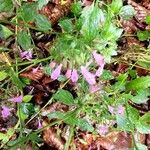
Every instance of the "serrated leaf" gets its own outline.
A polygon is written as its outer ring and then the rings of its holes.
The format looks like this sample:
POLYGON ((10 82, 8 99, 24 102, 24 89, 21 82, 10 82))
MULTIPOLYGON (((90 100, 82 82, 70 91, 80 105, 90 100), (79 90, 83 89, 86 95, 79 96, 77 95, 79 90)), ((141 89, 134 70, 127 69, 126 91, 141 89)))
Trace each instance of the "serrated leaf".
POLYGON ((150 85, 150 76, 145 76, 147 77, 141 77, 131 81, 126 84, 127 91, 128 90, 136 90, 148 88, 150 85))
POLYGON ((71 105, 74 104, 74 99, 72 95, 69 91, 61 89, 57 92, 57 93, 53 95, 53 98, 67 105, 71 105))
POLYGON ((5 71, 0 71, 0 81, 4 80, 8 75, 5 71))
POLYGON ((21 31, 23 32, 19 32, 17 36, 18 42, 21 47, 25 50, 30 50, 32 46, 31 43, 31 38, 26 31, 21 31))
POLYGON ((150 37, 150 31, 146 30, 144 31, 139 31, 137 32, 137 36, 140 41, 145 41, 149 39, 150 37))
POLYGON ((13 36, 13 32, 11 30, 10 31, 8 27, 7 29, 7 27, 0 24, 0 38, 5 39, 9 38, 12 34, 13 36))
POLYGON ((49 20, 48 22, 48 20, 45 16, 38 14, 35 19, 36 21, 36 25, 39 30, 46 32, 50 30, 51 28, 51 24, 49 20))
POLYGON ((23 98, 23 102, 27 102, 26 103, 30 101, 31 100, 33 96, 31 95, 25 95, 23 98))
POLYGON ((124 19, 125 20, 129 20, 133 18, 133 17, 136 13, 133 6, 129 5, 125 5, 127 6, 123 6, 121 9, 119 13, 120 17, 124 19))
POLYGON ((82 12, 81 19, 82 17, 83 24, 81 30, 81 32, 86 41, 91 41, 98 35, 99 31, 100 24, 101 26, 102 24, 103 23, 105 19, 103 11, 96 5, 95 7, 94 2, 91 6, 87 7, 84 8, 82 12))
POLYGON ((133 96, 131 99, 133 102, 138 104, 145 103, 149 100, 148 96, 150 95, 150 89, 140 89, 139 91, 138 89, 136 96, 133 96))
POLYGON ((111 12, 112 10, 114 14, 117 14, 123 5, 123 1, 121 0, 113 0, 110 6, 111 12))
POLYGON ((86 131, 93 132, 94 130, 93 126, 90 124, 84 119, 78 119, 76 124, 81 130, 86 131))
POLYGON ((24 19, 24 21, 29 22, 34 21, 34 19, 35 19, 37 15, 36 8, 37 7, 36 3, 24 3, 24 4, 20 9, 20 14, 18 14, 22 16, 20 17, 24 19))
POLYGON ((64 33, 65 32, 69 33, 73 31, 73 25, 71 21, 72 20, 66 19, 65 20, 61 20, 59 23, 59 25, 62 29, 64 33))
POLYGON ((12 0, 0 0, 0 12, 8 12, 12 11, 13 7, 13 5, 12 0))

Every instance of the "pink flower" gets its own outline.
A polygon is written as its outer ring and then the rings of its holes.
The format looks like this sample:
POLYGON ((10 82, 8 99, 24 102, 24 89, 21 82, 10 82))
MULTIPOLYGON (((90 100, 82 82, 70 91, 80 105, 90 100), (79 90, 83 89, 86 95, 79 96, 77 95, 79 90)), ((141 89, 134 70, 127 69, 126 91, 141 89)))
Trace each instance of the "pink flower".
POLYGON ((52 61, 49 65, 52 70, 56 65, 56 62, 52 61))
POLYGON ((91 85, 97 84, 96 83, 96 82, 94 74, 90 73, 87 69, 86 67, 82 66, 81 67, 81 72, 86 81, 91 85))
POLYGON ((13 110, 5 106, 2 106, 2 111, 1 111, 3 119, 4 118, 8 118, 6 117, 10 116, 11 112, 9 111, 13 110))
POLYGON ((31 51, 22 51, 21 50, 20 55, 23 60, 25 59, 30 60, 32 59, 32 55, 31 51))
POLYGON ((119 105, 117 109, 117 114, 123 115, 125 111, 125 108, 121 105, 119 105))
POLYGON ((98 85, 89 85, 89 91, 90 93, 94 93, 100 90, 102 88, 98 85))
POLYGON ((68 69, 65 75, 68 80, 71 76, 72 72, 72 70, 71 69, 68 69))
POLYGON ((21 94, 20 96, 9 99, 10 101, 20 103, 22 102, 23 96, 21 94))
POLYGON ((73 69, 71 76, 72 83, 73 82, 77 82, 79 77, 76 69, 73 69))
POLYGON ((94 58, 97 64, 103 68, 104 66, 104 57, 101 55, 97 53, 96 54, 96 50, 92 52, 94 58))
POLYGON ((51 79, 55 80, 58 79, 58 78, 60 75, 62 67, 62 64, 60 64, 60 65, 56 67, 53 71, 51 75, 51 79))
POLYGON ((42 128, 42 125, 40 119, 38 119, 38 129, 42 128))
POLYGON ((113 114, 114 112, 114 107, 110 106, 108 106, 108 111, 113 114))
POLYGON ((104 135, 108 132, 108 128, 109 129, 107 125, 99 125, 98 128, 98 132, 100 135, 104 135))
POLYGON ((99 77, 102 73, 103 72, 103 68, 101 67, 99 67, 95 74, 95 76, 99 77))

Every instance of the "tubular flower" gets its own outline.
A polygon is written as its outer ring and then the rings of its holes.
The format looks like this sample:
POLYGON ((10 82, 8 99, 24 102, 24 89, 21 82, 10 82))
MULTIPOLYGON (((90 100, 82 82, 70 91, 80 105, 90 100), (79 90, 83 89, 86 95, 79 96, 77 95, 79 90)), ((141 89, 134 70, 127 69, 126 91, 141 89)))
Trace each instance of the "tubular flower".
POLYGON ((69 69, 67 70, 65 75, 68 80, 71 76, 72 72, 72 71, 73 70, 69 69))
POLYGON ((92 52, 94 58, 97 64, 103 68, 104 66, 104 57, 101 55, 97 53, 96 54, 96 50, 92 52))
POLYGON ((76 69, 73 69, 72 73, 71 74, 71 78, 72 82, 77 82, 79 77, 76 69))
POLYGON ((9 98, 10 101, 20 103, 22 102, 23 96, 21 94, 20 96, 11 98, 10 100, 9 98))
POLYGON ((21 58, 24 59, 31 60, 32 59, 32 55, 31 51, 21 51, 20 54, 21 58))
POLYGON ((62 64, 60 64, 60 65, 56 67, 53 71, 51 75, 51 79, 55 80, 58 79, 58 78, 60 75, 62 67, 62 64))
POLYGON ((102 88, 98 85, 90 85, 89 87, 89 91, 90 93, 94 93, 100 90, 102 88))
POLYGON ((86 67, 82 66, 81 67, 81 72, 86 81, 91 85, 92 85, 96 84, 95 75, 89 72, 86 67))
POLYGON ((1 113, 3 118, 8 118, 6 117, 10 116, 11 112, 10 113, 11 109, 5 106, 2 106, 2 110, 1 113))
POLYGON ((98 133, 101 135, 105 135, 108 131, 109 129, 107 125, 99 125, 98 128, 98 133))

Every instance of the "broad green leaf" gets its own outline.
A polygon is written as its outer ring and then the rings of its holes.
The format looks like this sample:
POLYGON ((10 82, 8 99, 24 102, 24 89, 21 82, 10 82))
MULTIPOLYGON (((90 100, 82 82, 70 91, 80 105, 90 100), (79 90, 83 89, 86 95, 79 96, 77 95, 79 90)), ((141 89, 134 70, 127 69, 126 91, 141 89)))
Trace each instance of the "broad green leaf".
POLYGON ((77 2, 73 3, 71 6, 71 10, 74 14, 74 15, 78 16, 81 12, 82 8, 81 3, 77 2))
POLYGON ((66 19, 65 20, 61 20, 59 23, 59 26, 62 28, 63 32, 68 32, 69 33, 73 31, 73 25, 71 21, 72 20, 66 19))
POLYGON ((103 70, 103 72, 101 76, 99 77, 103 80, 110 80, 114 78, 111 71, 107 70, 103 70))
MULTIPOLYGON (((46 116, 50 119, 63 119, 65 115, 65 113, 59 111, 55 111, 55 112, 48 113, 46 116)), ((45 116, 45 115, 44 114, 44 116, 45 116)))
POLYGON ((147 69, 149 69, 150 67, 150 62, 140 61, 138 61, 137 64, 147 69))
POLYGON ((8 12, 12 11, 13 8, 13 4, 12 0, 0 0, 0 12, 8 12))
POLYGON ((23 98, 23 102, 27 103, 28 102, 32 99, 33 96, 31 95, 25 95, 23 98))
POLYGON ((126 84, 127 91, 128 90, 136 90, 148 88, 150 85, 150 76, 144 76, 146 77, 141 77, 131 81, 126 84))
POLYGON ((8 75, 5 71, 0 71, 0 81, 4 80, 8 75))
POLYGON ((38 0, 38 8, 41 9, 42 9, 42 7, 46 5, 47 3, 48 5, 49 0, 38 0))
POLYGON ((34 20, 36 17, 38 13, 36 11, 36 7, 37 7, 36 3, 24 3, 24 4, 20 9, 20 13, 18 14, 22 16, 20 17, 24 19, 24 21, 29 22, 35 21, 34 20))
POLYGON ((145 41, 149 39, 150 37, 150 31, 146 30, 144 31, 139 31, 137 32, 137 36, 140 41, 145 41))
POLYGON ((117 14, 123 5, 123 1, 121 0, 113 0, 110 6, 111 11, 115 14, 117 14))
POLYGON ((47 31, 51 30, 51 25, 50 21, 48 21, 47 17, 43 15, 38 14, 35 19, 36 21, 36 25, 38 29, 44 32, 49 32, 47 31))
POLYGON ((120 17, 124 19, 124 20, 128 20, 132 19, 132 18, 136 13, 133 6, 129 5, 125 5, 127 6, 123 6, 120 11, 119 13, 120 17))
POLYGON ((29 34, 25 31, 21 31, 23 32, 19 32, 17 36, 19 45, 25 50, 30 50, 32 46, 31 43, 31 38, 29 34))
POLYGON ((88 123, 85 119, 78 119, 77 122, 76 126, 77 125, 81 130, 85 131, 89 131, 90 132, 94 131, 94 129, 92 125, 88 123))
POLYGON ((5 39, 9 38, 12 34, 13 36, 13 32, 7 28, 7 27, 0 24, 0 38, 5 39))
POLYGON ((58 92, 53 95, 53 98, 67 105, 71 105, 74 104, 74 99, 72 95, 69 91, 61 89, 59 89, 58 92))
POLYGON ((135 145, 136 143, 136 148, 133 150, 137 150, 138 147, 138 150, 148 150, 147 146, 143 144, 139 143, 136 142, 135 145))
POLYGON ((30 115, 34 113, 34 107, 32 103, 21 103, 20 105, 20 109, 24 114, 29 115, 30 115))
POLYGON ((81 32, 86 41, 92 41, 99 33, 100 24, 101 26, 102 24, 103 23, 105 19, 104 14, 102 11, 97 5, 95 7, 94 2, 91 6, 87 7, 84 8, 82 12, 81 19, 82 17, 83 24, 81 30, 81 32))
POLYGON ((150 15, 147 15, 146 18, 146 20, 145 20, 147 24, 150 24, 150 15))
POLYGON ((140 116, 140 121, 145 122, 149 122, 150 124, 150 111, 146 113, 141 117, 140 116))
POLYGON ((149 100, 148 96, 150 95, 150 89, 140 89, 139 91, 138 89, 136 96, 133 96, 131 99, 133 102, 138 104, 145 103, 149 100))
POLYGON ((136 124, 136 127, 137 131, 143 134, 150 134, 150 124, 142 123, 144 122, 140 121, 136 124))

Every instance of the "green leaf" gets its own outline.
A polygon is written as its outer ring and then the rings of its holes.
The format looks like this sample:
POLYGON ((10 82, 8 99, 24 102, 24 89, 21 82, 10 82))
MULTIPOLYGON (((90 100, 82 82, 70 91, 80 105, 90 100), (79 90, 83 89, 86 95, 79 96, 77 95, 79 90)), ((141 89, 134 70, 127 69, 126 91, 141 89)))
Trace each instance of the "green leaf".
POLYGON ((111 10, 111 12, 112 10, 114 14, 115 14, 119 13, 119 11, 123 5, 123 4, 122 0, 113 0, 110 6, 111 10))
POLYGON ((146 18, 146 24, 150 24, 150 15, 147 15, 146 18))
POLYGON ((133 102, 138 104, 145 103, 149 100, 148 96, 150 95, 150 89, 140 89, 139 91, 138 89, 136 96, 133 96, 131 99, 133 102))
POLYGON ((150 125, 148 124, 146 124, 141 121, 139 121, 136 125, 136 127, 137 131, 143 134, 150 134, 150 125))
POLYGON ((61 20, 59 23, 59 25, 62 29, 64 33, 65 32, 69 33, 73 31, 73 25, 71 21, 72 20, 66 19, 65 20, 61 20))
POLYGON ((8 12, 12 11, 13 7, 13 5, 12 0, 0 0, 0 12, 8 12))
POLYGON ((31 95, 25 95, 23 98, 23 102, 27 103, 27 102, 31 101, 31 100, 33 96, 31 95))
POLYGON ((9 38, 12 34, 13 36, 13 32, 7 28, 7 27, 0 24, 0 38, 5 39, 9 38))
POLYGON ((150 76, 144 76, 146 77, 141 77, 131 81, 126 84, 126 88, 129 90, 136 90, 148 88, 150 85, 150 76))
POLYGON ((150 111, 146 113, 141 117, 140 116, 140 121, 145 122, 149 122, 150 124, 150 111))
POLYGON ((150 62, 140 61, 139 61, 136 63, 143 67, 147 69, 149 69, 150 67, 150 62))
POLYGON ((121 18, 125 20, 129 20, 133 18, 133 17, 136 13, 133 6, 129 5, 125 5, 127 6, 123 6, 120 11, 119 14, 121 18))
POLYGON ((38 29, 44 32, 49 32, 47 31, 51 30, 51 25, 50 21, 48 21, 47 17, 42 15, 38 14, 35 19, 36 21, 36 25, 38 29))
POLYGON ((4 80, 8 75, 5 71, 0 71, 0 81, 4 80))
POLYGON ((136 149, 141 150, 148 150, 147 146, 143 144, 139 143, 135 142, 137 143, 135 143, 136 147, 134 150, 138 150, 136 149))
POLYGON ((31 39, 30 35, 27 35, 29 34, 25 31, 21 31, 23 32, 19 32, 17 36, 19 45, 25 50, 30 50, 32 46, 31 43, 31 39))
POLYGON ((107 70, 103 70, 103 72, 101 76, 99 77, 103 80, 110 80, 114 78, 111 71, 107 70))
POLYGON ((29 115, 30 115, 34 113, 34 107, 32 103, 21 103, 20 105, 20 109, 24 114, 29 115))
POLYGON ((58 91, 58 92, 53 95, 53 98, 67 105, 71 105, 74 104, 74 99, 72 95, 69 91, 61 89, 59 90, 58 91))
POLYGON ((86 131, 93 132, 94 130, 93 126, 90 124, 84 119, 78 119, 77 122, 77 124, 76 124, 81 130, 86 131))
POLYGON ((146 30, 144 31, 139 31, 137 32, 137 36, 140 41, 145 41, 149 39, 150 37, 150 31, 146 30))
POLYGON ((77 2, 73 3, 71 6, 71 10, 74 14, 74 15, 78 16, 81 12, 82 8, 81 3, 77 2))
POLYGON ((23 18, 25 22, 30 22, 34 21, 34 20, 36 17, 38 13, 36 11, 37 4, 35 3, 24 3, 24 4, 20 9, 20 13, 19 14, 20 16, 19 17, 23 18))
MULTIPOLYGON (((48 114, 47 113, 47 117, 50 119, 63 119, 66 114, 62 112, 58 111, 54 111, 56 112, 52 112, 48 114)), ((44 114, 44 116, 45 116, 45 115, 44 114)))
POLYGON ((82 24, 81 32, 86 41, 92 41, 99 33, 100 24, 101 26, 102 24, 103 23, 105 19, 104 14, 102 11, 97 5, 95 7, 94 2, 91 6, 87 7, 84 8, 82 12, 81 19, 82 17, 83 26, 82 24))
POLYGON ((42 9, 42 7, 46 5, 47 3, 48 5, 49 0, 38 0, 38 8, 41 9, 42 9))

